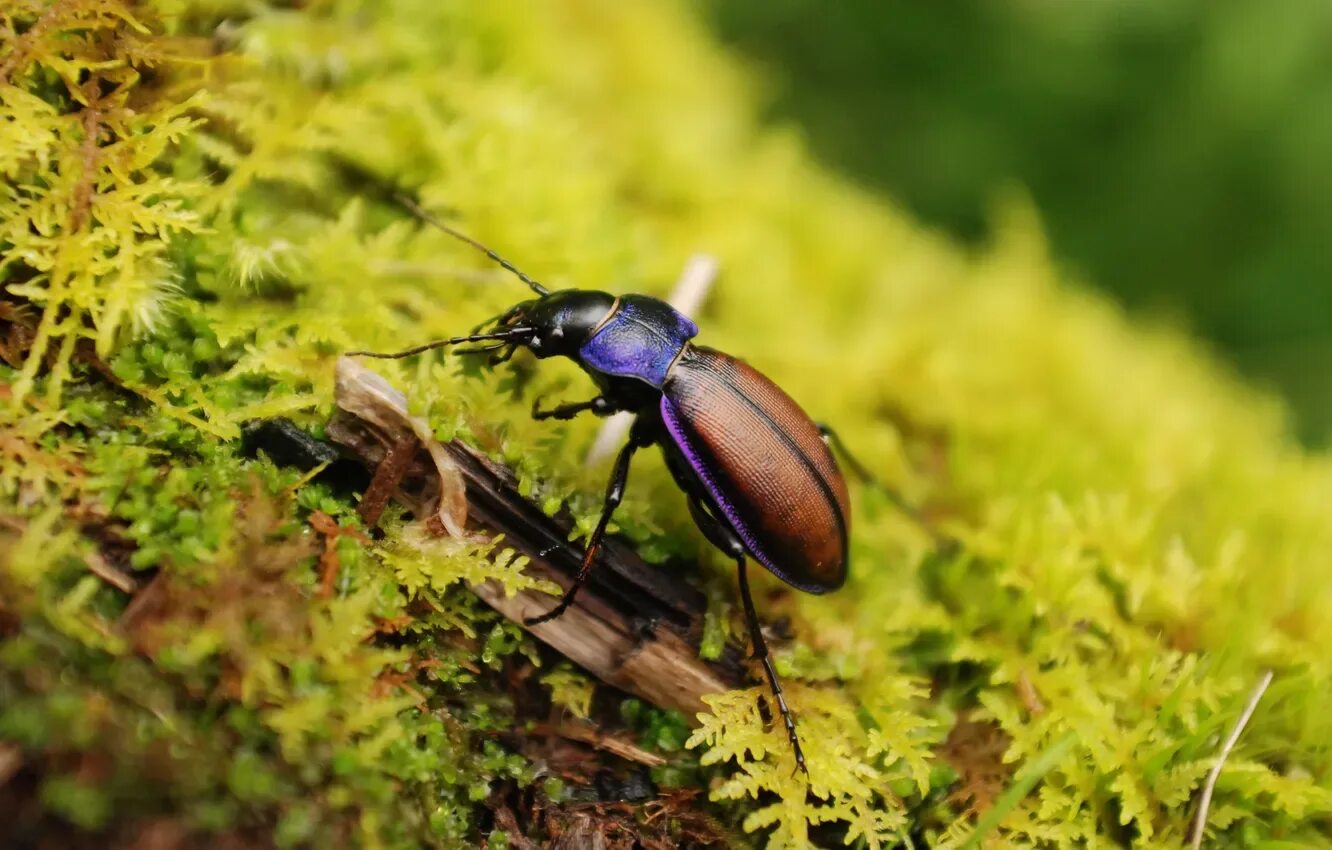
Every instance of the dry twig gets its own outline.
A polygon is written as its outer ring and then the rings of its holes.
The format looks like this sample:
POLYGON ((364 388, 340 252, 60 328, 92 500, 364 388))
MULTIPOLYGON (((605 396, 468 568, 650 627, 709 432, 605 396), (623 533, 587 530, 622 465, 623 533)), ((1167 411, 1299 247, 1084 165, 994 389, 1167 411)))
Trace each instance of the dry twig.
POLYGON ((1251 695, 1245 708, 1222 747, 1217 759, 1206 780, 1197 815, 1194 822, 1191 839, 1192 850, 1199 850, 1202 843, 1206 821, 1215 787, 1224 764, 1255 711, 1259 702, 1272 681, 1274 674, 1269 670, 1264 673, 1251 695))
POLYGON ((621 758, 651 767, 663 766, 667 761, 662 757, 650 752, 626 740, 599 732, 595 727, 587 724, 572 722, 564 722, 557 724, 536 724, 528 730, 531 734, 554 736, 586 744, 594 748, 608 752, 621 758))
POLYGON ((91 550, 85 554, 85 560, 90 571, 123 592, 132 595, 137 589, 138 585, 132 577, 111 565, 101 553, 95 550, 91 550))
POLYGON ((23 756, 22 751, 17 744, 7 743, 0 743, 0 786, 4 785, 19 771, 23 763, 23 756))

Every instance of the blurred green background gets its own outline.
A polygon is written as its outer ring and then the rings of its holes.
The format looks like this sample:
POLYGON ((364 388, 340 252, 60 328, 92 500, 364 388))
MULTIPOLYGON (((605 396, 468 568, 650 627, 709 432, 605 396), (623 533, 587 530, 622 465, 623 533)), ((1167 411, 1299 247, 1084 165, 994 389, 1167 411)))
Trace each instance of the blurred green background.
POLYGON ((1287 395, 1295 411, 1294 428, 1312 445, 1332 443, 1332 3, 1326 0, 836 0, 725 0, 703 6, 722 36, 749 56, 771 86, 771 117, 802 124, 813 148, 825 161, 887 194, 922 218, 967 240, 982 240, 996 194, 1017 184, 1034 198, 1061 264, 1116 296, 1137 314, 1164 316, 1201 334, 1246 375, 1287 395))

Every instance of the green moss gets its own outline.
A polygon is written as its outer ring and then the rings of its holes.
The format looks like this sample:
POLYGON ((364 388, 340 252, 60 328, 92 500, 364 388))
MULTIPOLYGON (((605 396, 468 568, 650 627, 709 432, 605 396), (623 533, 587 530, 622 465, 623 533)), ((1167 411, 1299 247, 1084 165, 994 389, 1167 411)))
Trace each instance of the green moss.
MULTIPOLYGON (((798 640, 777 652, 806 741, 814 795, 806 795, 781 732, 764 724, 754 688, 716 696, 690 736, 683 719, 638 704, 623 717, 642 743, 673 759, 657 777, 695 783, 708 770, 715 810, 771 847, 828 844, 962 846, 994 792, 969 782, 1043 768, 1031 794, 1010 796, 989 840, 1017 847, 1181 846, 1202 780, 1260 668, 1275 668, 1277 681, 1222 775, 1208 827, 1214 846, 1328 845, 1332 585, 1325 580, 1332 462, 1296 448, 1277 404, 1236 382, 1175 331, 1130 327, 1112 307, 1061 279, 1047 260, 1037 224, 1018 200, 998 213, 998 240, 970 256, 812 166, 791 132, 757 129, 750 83, 680 4, 317 3, 297 11, 252 5, 72 1, 2 13, 0 166, 11 188, 0 198, 3 347, 0 371, 0 739, 19 748, 29 830, 64 822, 93 837, 160 817, 202 834, 265 834, 281 845, 468 846, 492 832, 481 805, 498 780, 530 785, 538 773, 503 743, 516 715, 500 676, 507 659, 536 648, 462 589, 464 579, 530 583, 504 546, 430 541, 391 515, 384 540, 339 534, 332 592, 323 590, 315 510, 354 532, 353 498, 240 450, 241 424, 282 414, 317 429, 330 411, 336 353, 452 334, 504 309, 523 292, 465 248, 409 220, 376 190, 411 189, 549 284, 664 293, 690 252, 717 254, 725 275, 702 318, 706 342, 747 357, 828 422, 958 546, 944 553, 880 493, 854 487, 853 571, 846 591, 815 599, 760 581, 766 616, 788 616, 798 640), (947 745, 964 720, 1000 744, 1003 762, 947 745), (88 75, 98 76, 102 101, 79 100, 88 75)), ((495 376, 429 357, 381 364, 440 435, 458 435, 512 464, 529 496, 552 511, 566 496, 584 534, 595 517, 604 473, 578 463, 597 422, 552 428, 527 418, 531 396, 582 395, 586 383, 572 365, 520 359, 495 376)), ((710 655, 737 634, 726 563, 701 541, 665 468, 644 457, 615 524, 653 560, 697 560, 716 603, 707 629, 710 655)))

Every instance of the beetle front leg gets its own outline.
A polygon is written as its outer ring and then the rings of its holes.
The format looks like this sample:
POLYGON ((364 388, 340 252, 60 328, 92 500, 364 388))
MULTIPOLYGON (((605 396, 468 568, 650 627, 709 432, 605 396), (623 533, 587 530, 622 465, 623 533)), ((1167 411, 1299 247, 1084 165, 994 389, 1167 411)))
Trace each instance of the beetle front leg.
POLYGON ((617 458, 607 489, 600 518, 590 538, 578 572, 573 583, 556 606, 545 614, 524 619, 525 625, 532 626, 547 622, 563 614, 573 602, 578 592, 586 582, 601 546, 611 516, 621 502, 627 481, 631 458, 636 450, 646 443, 637 435, 632 433, 630 439, 622 449, 617 458))
POLYGON ((540 409, 540 398, 533 402, 532 413, 533 419, 540 421, 549 419, 568 420, 573 418, 580 413, 590 411, 599 416, 606 416, 615 411, 615 407, 606 396, 598 396, 588 401, 560 404, 553 408, 545 410, 540 409))

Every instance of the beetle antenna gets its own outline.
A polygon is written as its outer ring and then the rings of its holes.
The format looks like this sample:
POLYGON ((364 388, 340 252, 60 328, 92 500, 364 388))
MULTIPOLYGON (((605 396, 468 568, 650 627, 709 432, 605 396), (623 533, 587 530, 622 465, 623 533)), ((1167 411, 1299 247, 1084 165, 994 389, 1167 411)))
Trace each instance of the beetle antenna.
POLYGON ((531 335, 534 329, 525 327, 516 327, 496 332, 481 334, 476 334, 434 341, 394 353, 381 353, 369 351, 357 351, 347 352, 347 356, 361 356, 388 359, 398 359, 408 357, 429 350, 456 344, 476 342, 491 340, 504 340, 508 341, 531 335))
POLYGON ((486 254, 489 258, 514 275, 540 296, 549 295, 549 290, 520 270, 514 265, 480 242, 447 225, 421 208, 419 204, 407 195, 400 193, 394 195, 397 201, 421 220, 486 254))

